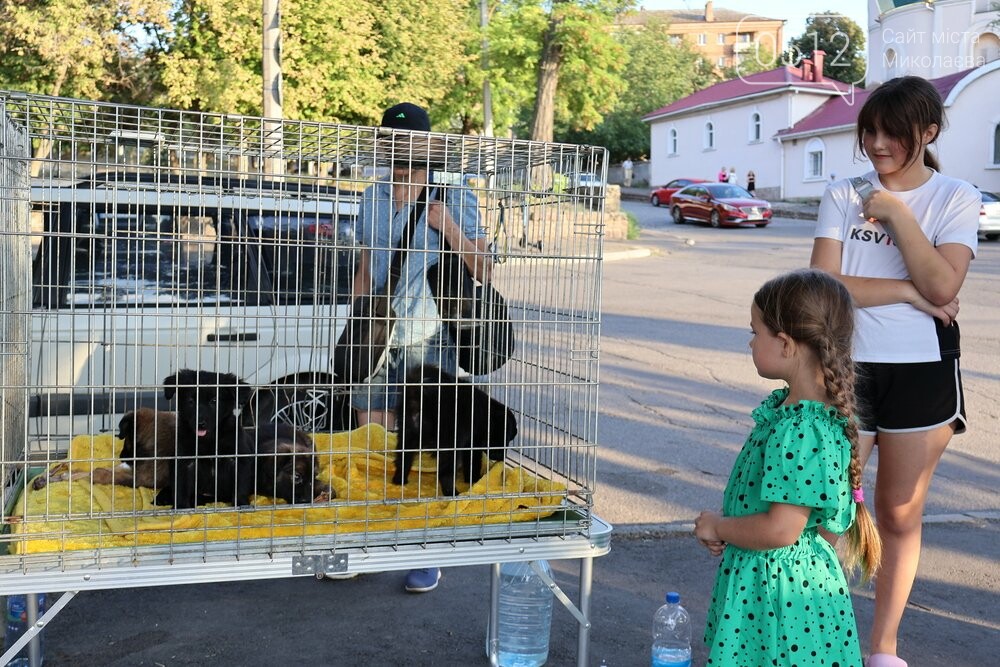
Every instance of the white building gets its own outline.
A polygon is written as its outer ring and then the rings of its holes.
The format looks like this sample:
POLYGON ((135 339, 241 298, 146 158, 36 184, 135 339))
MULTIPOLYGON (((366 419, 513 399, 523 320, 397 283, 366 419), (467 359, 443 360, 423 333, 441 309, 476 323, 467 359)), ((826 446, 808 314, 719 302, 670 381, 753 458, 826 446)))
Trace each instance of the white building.
MULTIPOLYGON (((800 68, 786 67, 717 84, 644 116, 651 128, 651 184, 659 185, 679 176, 713 179, 721 166, 735 166, 742 184, 749 169, 755 170, 758 193, 767 198, 819 198, 829 180, 867 171, 871 164, 857 152, 855 133, 856 114, 869 92, 822 78, 821 69, 806 59, 800 68)), ((943 171, 995 192, 1000 190, 1000 30, 988 25, 999 13, 987 10, 991 0, 943 0, 916 3, 894 0, 870 0, 869 41, 869 89, 888 78, 911 73, 930 79, 944 98, 947 124, 936 145, 943 171)))
POLYGON ((994 0, 868 0, 868 70, 866 79, 869 87, 897 76, 915 75, 930 79, 983 66, 1000 59, 1000 27, 989 25, 1000 18, 994 0))
POLYGON ((794 125, 833 99, 839 99, 851 89, 848 85, 822 77, 822 54, 818 53, 820 67, 816 67, 811 59, 804 60, 801 67, 783 67, 723 82, 694 93, 645 116, 651 127, 651 185, 659 185, 678 177, 714 179, 721 167, 735 167, 740 183, 746 184, 747 171, 755 171, 757 191, 763 197, 778 198, 782 196, 782 182, 798 181, 826 183, 827 173, 822 161, 791 164, 785 158, 782 144, 775 139, 777 133, 794 125))

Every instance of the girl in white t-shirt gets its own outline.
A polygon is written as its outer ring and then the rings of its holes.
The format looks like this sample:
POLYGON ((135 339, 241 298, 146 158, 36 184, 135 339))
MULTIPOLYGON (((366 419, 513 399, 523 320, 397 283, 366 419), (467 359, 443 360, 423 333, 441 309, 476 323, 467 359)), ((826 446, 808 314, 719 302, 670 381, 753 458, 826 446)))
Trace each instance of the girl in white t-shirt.
POLYGON ((928 145, 936 140, 944 124, 943 102, 937 90, 923 78, 908 76, 890 80, 872 91, 859 113, 856 132, 858 149, 874 166, 861 183, 840 180, 829 185, 820 206, 811 264, 841 278, 857 304, 854 355, 858 370, 857 395, 862 466, 877 444, 879 453, 874 505, 884 547, 882 566, 876 580, 875 612, 870 638, 868 667, 906 667, 896 655, 898 629, 915 577, 920 552, 922 516, 931 476, 953 434, 964 432, 966 424, 959 368, 958 295, 977 247, 978 216, 981 196, 969 183, 942 175, 928 145))

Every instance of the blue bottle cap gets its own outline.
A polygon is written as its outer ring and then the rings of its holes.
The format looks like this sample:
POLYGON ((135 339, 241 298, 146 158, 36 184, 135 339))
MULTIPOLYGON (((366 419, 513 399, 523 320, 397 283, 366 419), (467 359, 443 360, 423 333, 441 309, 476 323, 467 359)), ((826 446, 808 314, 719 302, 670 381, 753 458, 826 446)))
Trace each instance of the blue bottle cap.
POLYGON ((680 599, 679 593, 675 592, 668 592, 666 595, 666 602, 671 604, 675 604, 679 603, 680 599))

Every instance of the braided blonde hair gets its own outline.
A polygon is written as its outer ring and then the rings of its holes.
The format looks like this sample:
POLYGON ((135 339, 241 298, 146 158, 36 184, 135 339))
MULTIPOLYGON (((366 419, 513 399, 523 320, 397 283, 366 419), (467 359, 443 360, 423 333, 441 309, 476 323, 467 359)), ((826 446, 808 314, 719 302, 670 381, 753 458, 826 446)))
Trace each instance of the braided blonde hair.
MULTIPOLYGON (((763 323, 774 333, 784 332, 797 342, 807 345, 816 353, 822 370, 825 388, 830 404, 846 421, 844 431, 852 450, 848 473, 851 489, 860 494, 862 473, 858 449, 859 434, 856 420, 854 395, 855 373, 851 347, 854 327, 854 303, 846 287, 833 276, 819 270, 803 269, 779 276, 765 283, 754 296, 754 303, 760 311, 763 323)), ((867 581, 878 569, 881 559, 881 542, 875 523, 863 502, 856 502, 856 517, 847 533, 848 539, 845 557, 845 568, 850 572, 860 568, 862 580, 867 581)))

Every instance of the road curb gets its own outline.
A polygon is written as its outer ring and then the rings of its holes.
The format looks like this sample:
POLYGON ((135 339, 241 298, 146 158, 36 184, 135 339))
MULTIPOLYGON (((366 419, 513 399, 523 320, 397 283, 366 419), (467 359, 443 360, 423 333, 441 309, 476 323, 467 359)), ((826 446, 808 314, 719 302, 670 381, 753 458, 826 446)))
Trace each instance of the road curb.
MULTIPOLYGON (((693 521, 676 521, 659 524, 614 524, 612 534, 632 539, 655 538, 673 535, 693 533, 694 527, 693 521)), ((936 524, 970 523, 991 522, 1000 521, 1000 510, 969 510, 945 514, 925 515, 922 520, 923 525, 936 524)))
POLYGON ((640 258, 652 255, 652 250, 645 247, 635 247, 626 249, 612 251, 604 253, 603 258, 604 262, 640 258))

